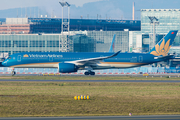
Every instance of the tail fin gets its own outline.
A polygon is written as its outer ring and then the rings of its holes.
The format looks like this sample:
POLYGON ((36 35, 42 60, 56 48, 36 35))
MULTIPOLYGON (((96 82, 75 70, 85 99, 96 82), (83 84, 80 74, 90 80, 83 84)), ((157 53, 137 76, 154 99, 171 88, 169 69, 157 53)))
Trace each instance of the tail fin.
POLYGON ((114 46, 116 34, 114 34, 111 45, 109 51, 110 52, 114 52, 114 46))
POLYGON ((152 48, 150 52, 149 53, 149 54, 153 54, 155 56, 162 56, 160 55, 165 56, 167 55, 174 40, 178 31, 179 30, 170 30, 172 31, 168 31, 170 32, 156 44, 154 48, 152 48))

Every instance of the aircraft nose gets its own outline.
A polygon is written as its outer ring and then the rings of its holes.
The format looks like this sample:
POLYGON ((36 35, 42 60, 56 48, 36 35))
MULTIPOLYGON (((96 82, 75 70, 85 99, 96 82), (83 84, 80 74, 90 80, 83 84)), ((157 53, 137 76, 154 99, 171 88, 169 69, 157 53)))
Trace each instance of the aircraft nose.
POLYGON ((2 66, 6 66, 7 65, 7 61, 6 60, 2 62, 1 65, 2 66))
POLYGON ((1 65, 4 66, 4 62, 1 62, 1 65))

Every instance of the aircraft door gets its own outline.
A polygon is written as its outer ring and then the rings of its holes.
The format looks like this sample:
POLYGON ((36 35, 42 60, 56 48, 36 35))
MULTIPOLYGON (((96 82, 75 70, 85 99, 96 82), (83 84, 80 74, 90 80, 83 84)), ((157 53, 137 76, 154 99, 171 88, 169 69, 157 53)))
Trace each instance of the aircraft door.
POLYGON ((21 62, 21 55, 18 55, 17 60, 19 62, 21 62))
POLYGON ((139 62, 143 62, 143 57, 141 56, 139 56, 139 62))

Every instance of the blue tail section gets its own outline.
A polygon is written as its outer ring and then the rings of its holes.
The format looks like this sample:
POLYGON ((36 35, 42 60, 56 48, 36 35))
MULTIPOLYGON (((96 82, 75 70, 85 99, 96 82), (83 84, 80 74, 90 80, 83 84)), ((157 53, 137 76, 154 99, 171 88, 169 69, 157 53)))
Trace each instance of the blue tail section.
POLYGON ((114 34, 111 45, 109 51, 110 52, 114 52, 114 46, 116 34, 114 34))
POLYGON ((149 53, 149 54, 153 54, 155 56, 166 56, 167 55, 174 40, 178 31, 179 30, 170 30, 172 31, 168 31, 170 32, 156 44, 154 48, 152 48, 150 52, 149 53))

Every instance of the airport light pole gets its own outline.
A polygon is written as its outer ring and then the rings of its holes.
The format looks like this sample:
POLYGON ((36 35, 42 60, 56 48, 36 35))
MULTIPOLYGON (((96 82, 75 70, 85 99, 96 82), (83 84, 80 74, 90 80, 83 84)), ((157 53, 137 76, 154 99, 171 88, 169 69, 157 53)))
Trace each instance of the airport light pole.
MULTIPOLYGON (((159 21, 158 20, 155 16, 151 17, 153 16, 148 16, 148 17, 150 20, 150 24, 153 25, 153 29, 152 27, 153 31, 153 46, 155 46, 156 37, 155 28, 156 25, 159 25, 159 21)), ((150 47, 150 41, 149 43, 149 47, 150 47)), ((149 49, 149 50, 150 50, 151 49, 149 49)))
POLYGON ((63 52, 67 52, 68 50, 68 46, 69 48, 68 44, 69 32, 70 18, 70 4, 67 2, 59 2, 62 7, 62 19, 61 30, 61 34, 62 38, 61 36, 61 42, 60 41, 60 36, 59 39, 59 52, 62 51, 63 52), (66 20, 64 21, 63 13, 64 9, 63 11, 64 7, 68 7, 68 20, 66 20), (62 32, 67 31, 68 33, 67 39, 64 39, 64 33, 62 32), (60 49, 60 44, 61 44, 61 48, 60 49))

